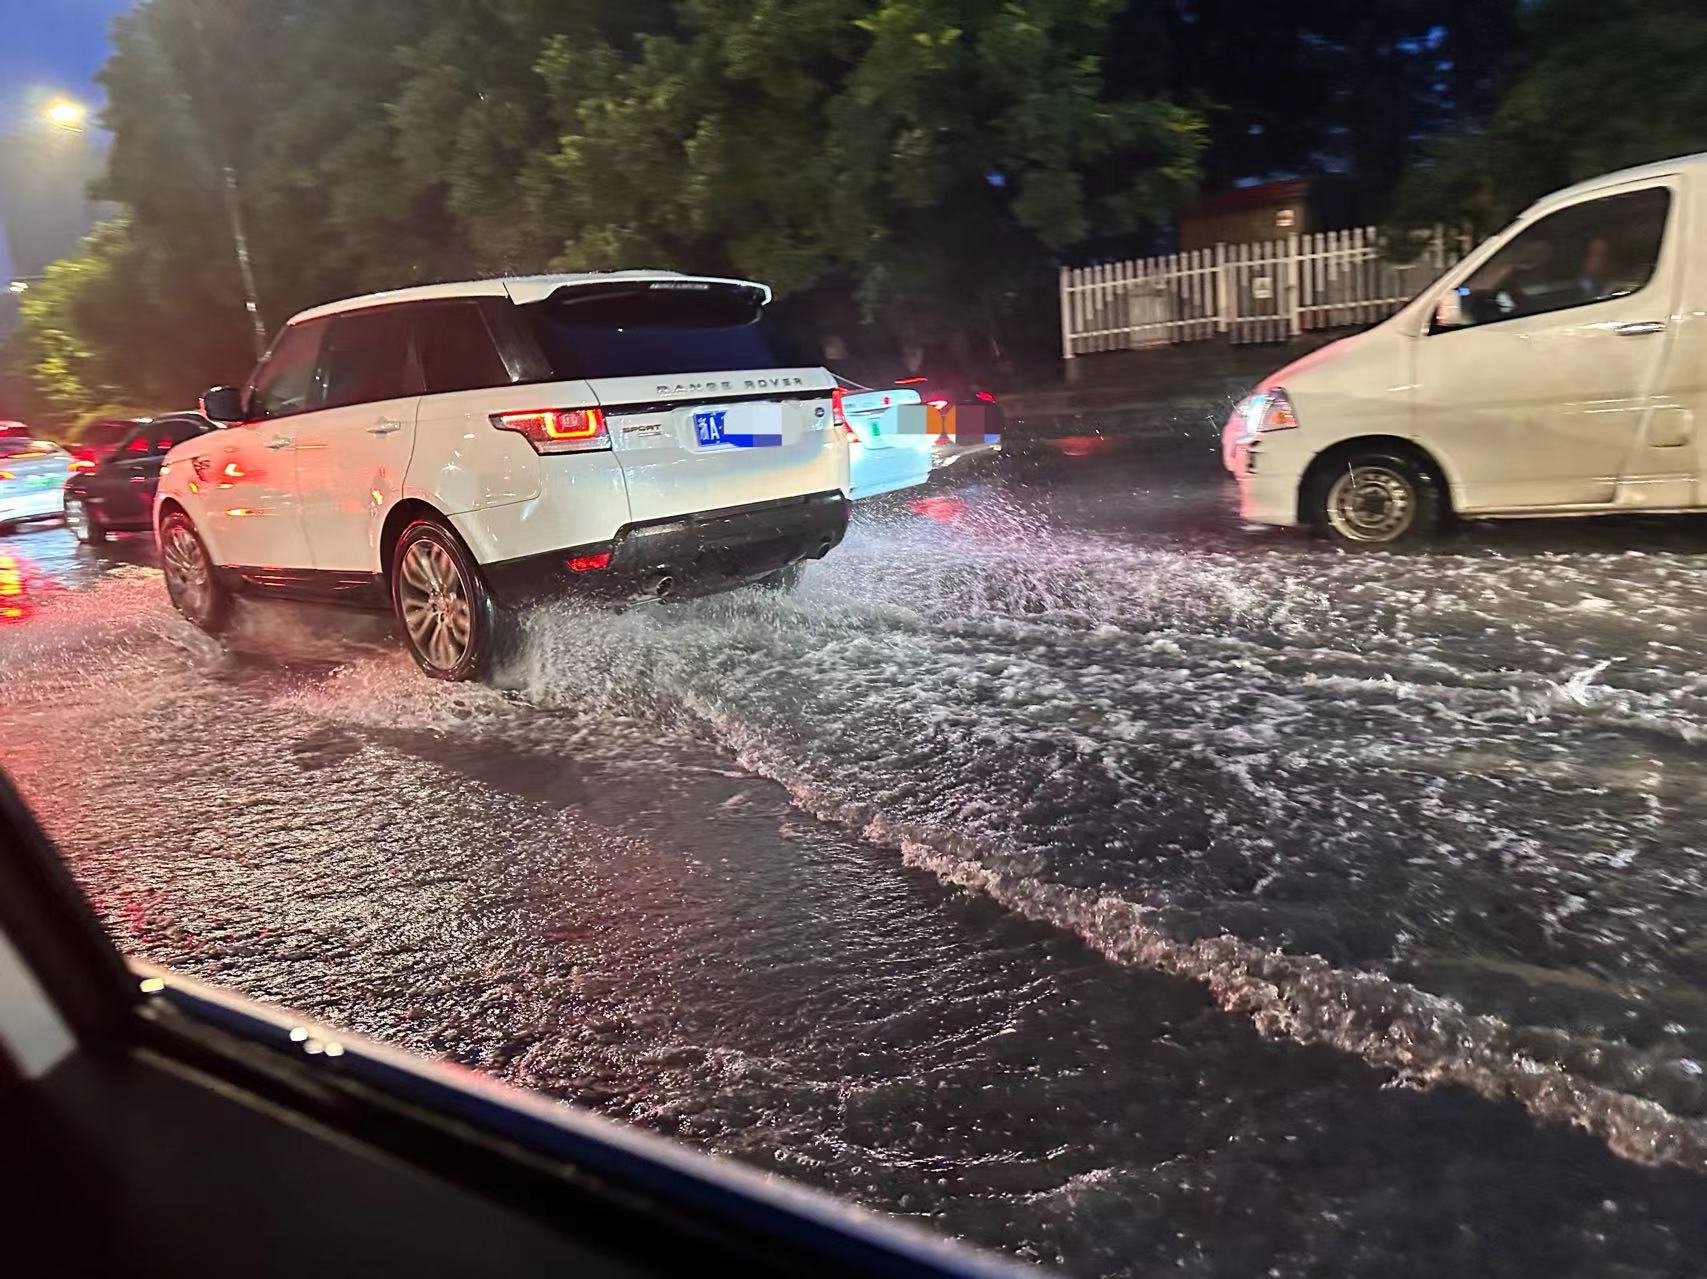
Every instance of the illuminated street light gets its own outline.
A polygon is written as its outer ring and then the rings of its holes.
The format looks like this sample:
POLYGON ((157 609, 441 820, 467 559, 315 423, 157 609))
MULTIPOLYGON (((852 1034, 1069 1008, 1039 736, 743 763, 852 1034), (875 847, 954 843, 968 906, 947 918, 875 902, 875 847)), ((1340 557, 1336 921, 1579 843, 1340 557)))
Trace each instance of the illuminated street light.
POLYGON ((81 131, 87 118, 87 108, 81 104, 65 98, 57 98, 48 103, 44 109, 44 118, 55 127, 71 131, 81 131))

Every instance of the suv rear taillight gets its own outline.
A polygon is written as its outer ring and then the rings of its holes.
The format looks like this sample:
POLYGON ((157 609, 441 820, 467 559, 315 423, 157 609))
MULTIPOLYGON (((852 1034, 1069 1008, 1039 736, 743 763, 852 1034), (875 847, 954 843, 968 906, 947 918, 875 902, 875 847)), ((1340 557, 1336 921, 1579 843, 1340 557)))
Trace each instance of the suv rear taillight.
POLYGON ((859 443, 859 437, 852 427, 846 416, 844 405, 845 390, 838 385, 832 392, 832 414, 834 422, 839 426, 846 440, 851 443, 859 443))
POLYGON ((524 436, 539 454, 550 454, 607 450, 611 447, 602 410, 595 408, 568 410, 539 410, 494 414, 490 420, 496 429, 515 432, 524 436))

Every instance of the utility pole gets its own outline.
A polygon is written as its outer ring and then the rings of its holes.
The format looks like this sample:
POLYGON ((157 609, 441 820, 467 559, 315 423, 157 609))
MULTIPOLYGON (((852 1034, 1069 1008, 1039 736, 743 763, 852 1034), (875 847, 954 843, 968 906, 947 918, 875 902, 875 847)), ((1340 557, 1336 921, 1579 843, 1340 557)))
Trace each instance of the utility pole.
MULTIPOLYGON (((213 153, 211 158, 220 176, 223 197, 257 359, 266 353, 268 332, 260 309, 251 253, 242 206, 239 177, 220 129, 208 125, 205 108, 199 123, 213 153)), ((212 76, 213 61, 209 51, 203 20, 203 3, 193 3, 191 10, 191 21, 202 71, 200 84, 211 87, 218 83, 212 76)))

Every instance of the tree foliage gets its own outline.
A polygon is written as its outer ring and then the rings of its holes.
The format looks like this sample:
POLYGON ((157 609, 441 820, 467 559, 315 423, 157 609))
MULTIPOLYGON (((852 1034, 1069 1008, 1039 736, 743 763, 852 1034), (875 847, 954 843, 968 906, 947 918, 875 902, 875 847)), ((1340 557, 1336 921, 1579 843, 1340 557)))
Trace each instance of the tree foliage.
POLYGON ((147 0, 115 23, 115 52, 102 74, 114 144, 101 194, 125 207, 128 221, 60 272, 77 303, 57 285, 27 321, 27 339, 58 404, 100 396, 133 366, 147 366, 147 388, 180 401, 211 381, 239 376, 247 359, 247 324, 224 200, 229 171, 252 249, 261 310, 272 326, 302 306, 358 291, 487 273, 650 265, 761 276, 826 329, 867 322, 901 342, 972 328, 993 336, 1039 311, 1033 289, 1058 253, 1163 220, 1193 190, 1204 139, 1199 117, 1154 93, 1118 90, 1105 72, 1105 46, 1117 35, 1118 0, 428 0, 147 0), (110 331, 78 326, 101 308, 146 310, 156 321, 124 339, 146 359, 106 350, 110 331))
POLYGON ((1570 183, 1623 167, 1707 149, 1707 10, 1693 0, 1538 0, 1526 17, 1527 63, 1487 119, 1465 125, 1439 141, 1414 169, 1401 194, 1400 218, 1411 223, 1463 218, 1485 231, 1498 226, 1539 196, 1570 183))
POLYGON ((1429 179, 1406 197, 1434 217, 1468 202, 1502 208, 1535 186, 1691 136, 1702 18, 1683 0, 1311 0, 553 0, 144 0, 114 23, 114 53, 102 74, 114 147, 101 191, 127 214, 64 270, 29 318, 23 340, 40 385, 66 408, 114 390, 180 403, 211 382, 242 377, 252 352, 226 197, 247 226, 261 312, 271 327, 302 306, 367 290, 484 274, 651 265, 763 277, 802 327, 904 346, 955 336, 1047 348, 1052 339, 1051 270, 1060 259, 1151 250, 1158 231, 1200 186, 1280 174, 1344 173, 1357 196, 1344 215, 1364 219, 1384 211, 1413 146, 1441 135, 1429 179), (1518 16, 1533 8, 1536 53, 1518 90, 1501 102, 1518 16), (1662 65, 1674 112, 1600 110, 1654 80, 1662 65), (103 323, 113 314, 147 318, 121 331, 103 323))

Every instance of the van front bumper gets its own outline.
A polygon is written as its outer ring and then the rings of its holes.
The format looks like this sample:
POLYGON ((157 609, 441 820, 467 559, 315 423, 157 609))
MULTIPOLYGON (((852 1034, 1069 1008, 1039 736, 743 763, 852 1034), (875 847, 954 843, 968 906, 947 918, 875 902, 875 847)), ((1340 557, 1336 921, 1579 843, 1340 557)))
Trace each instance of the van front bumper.
POLYGON ((839 491, 627 525, 611 541, 556 550, 481 566, 497 601, 511 607, 569 595, 617 600, 665 596, 675 598, 712 594, 761 579, 803 560, 821 558, 842 541, 848 524, 849 502, 839 491))
POLYGON ((1240 496, 1240 517, 1247 522, 1291 527, 1299 524, 1299 487, 1309 460, 1309 450, 1301 446, 1297 430, 1261 436, 1248 441, 1236 452, 1236 474, 1240 496))

